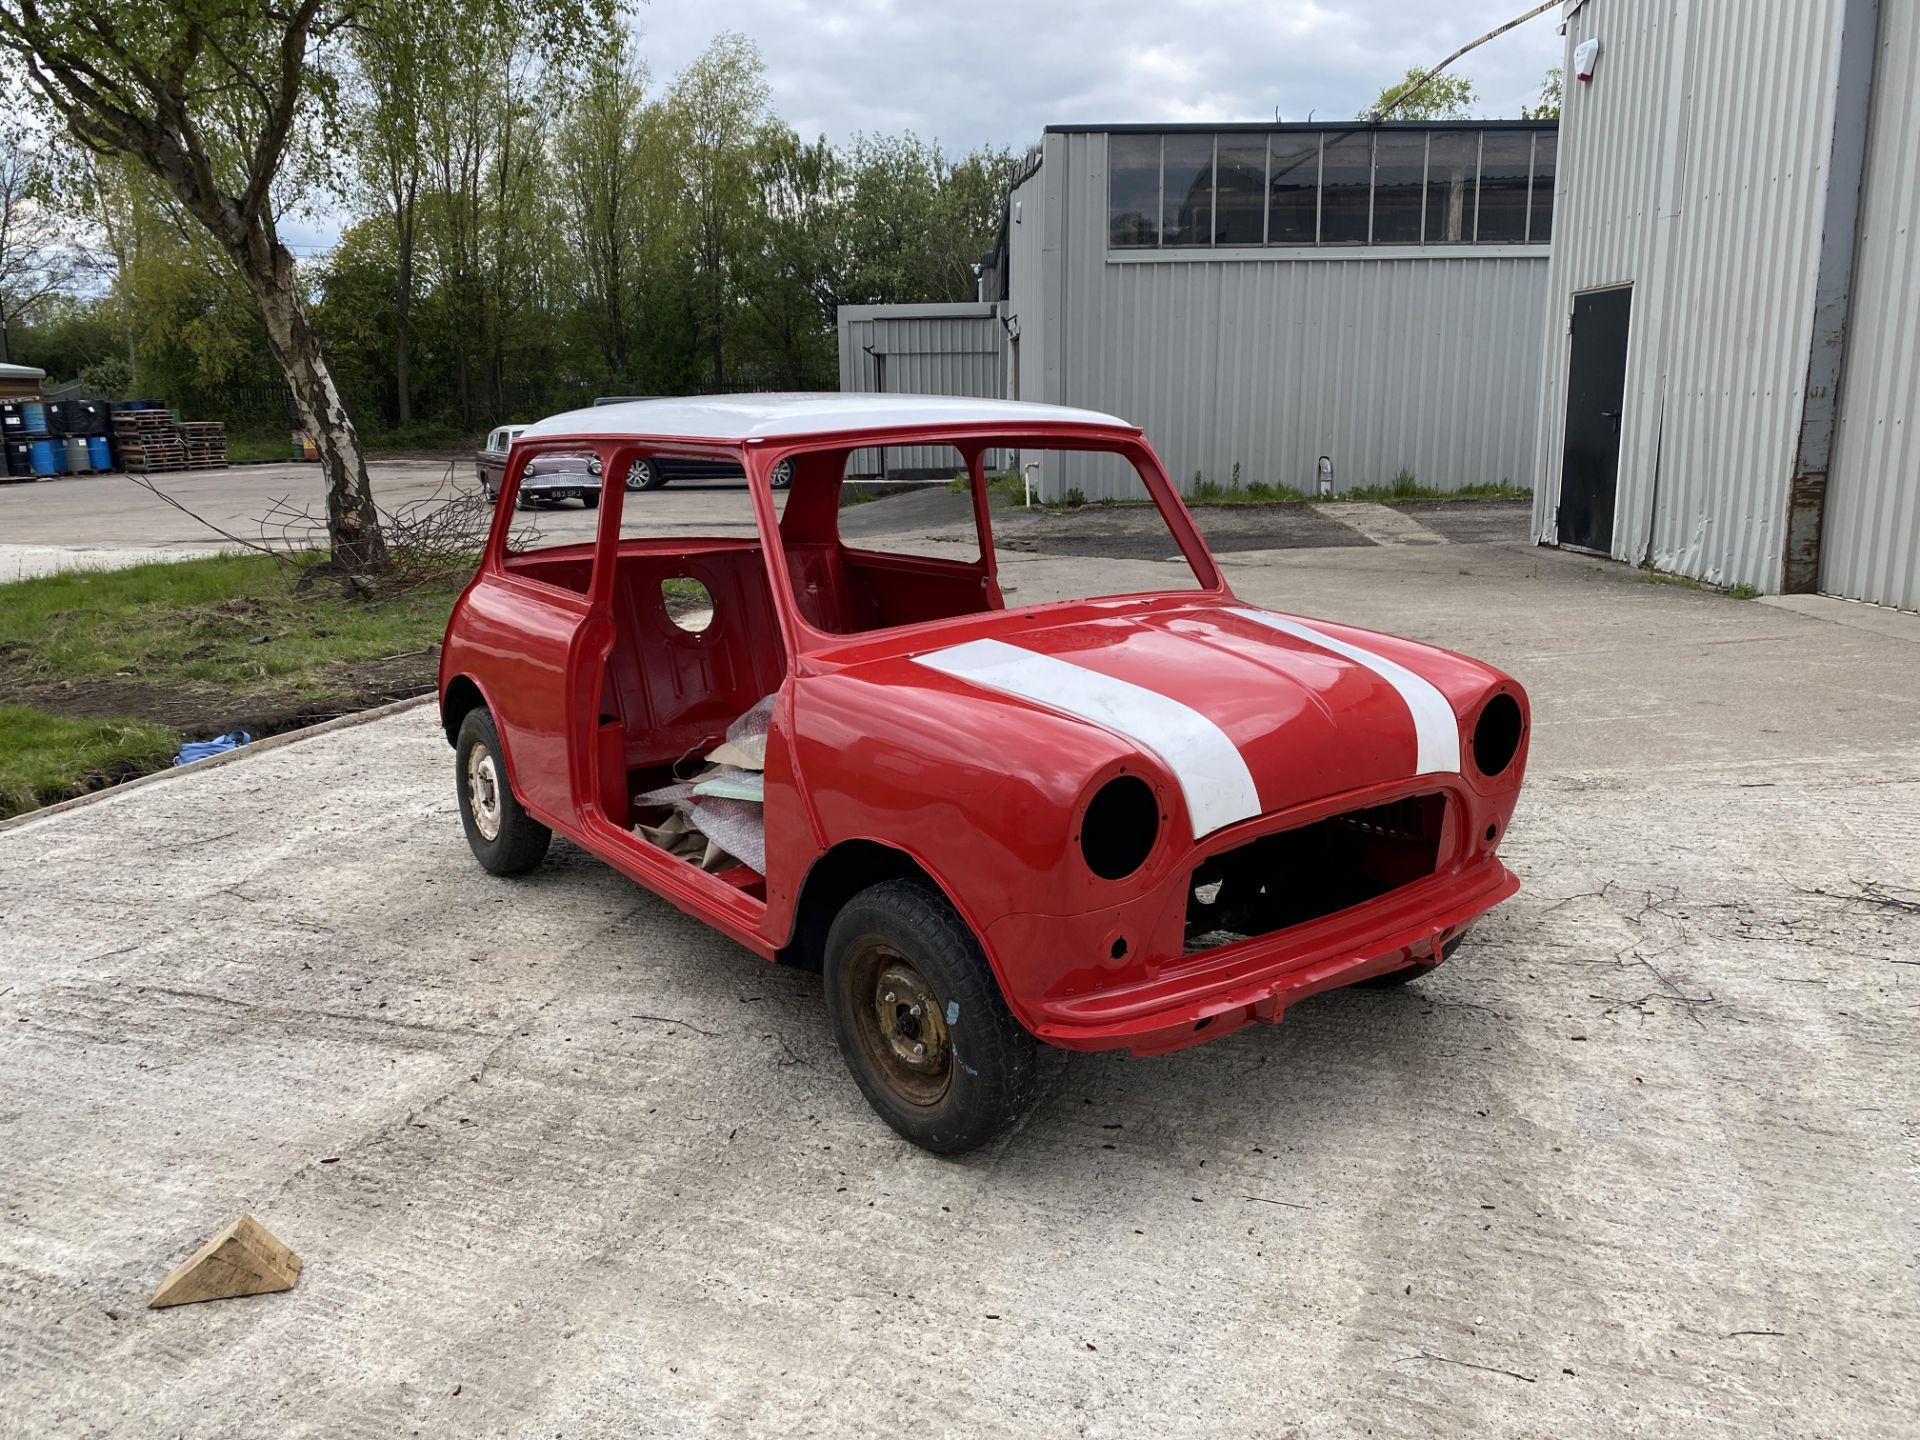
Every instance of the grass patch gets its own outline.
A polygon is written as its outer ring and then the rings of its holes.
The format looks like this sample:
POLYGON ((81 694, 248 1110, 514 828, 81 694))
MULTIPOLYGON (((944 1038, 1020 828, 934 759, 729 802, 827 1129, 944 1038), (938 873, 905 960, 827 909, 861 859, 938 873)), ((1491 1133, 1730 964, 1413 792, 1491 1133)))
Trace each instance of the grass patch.
POLYGON ((420 589, 374 605, 345 598, 324 582, 305 594, 295 593, 288 571, 268 556, 247 554, 158 563, 109 572, 74 572, 0 585, 0 658, 13 679, 102 679, 112 677, 168 682, 191 681, 241 691, 273 681, 275 690, 320 694, 328 687, 322 669, 337 662, 368 661, 420 649, 441 639, 454 590, 420 589))
POLYGON ((0 820, 166 766, 178 749, 179 736, 167 727, 139 720, 79 720, 51 715, 27 706, 0 704, 0 820))
POLYGON ((371 453, 424 451, 429 452, 468 451, 478 450, 484 442, 485 433, 473 434, 453 425, 422 422, 416 422, 408 426, 384 430, 368 430, 359 432, 363 447, 371 453))
POLYGON ((229 426, 227 437, 227 456, 229 461, 238 463, 268 461, 284 462, 295 458, 291 442, 291 427, 274 427, 249 424, 238 427, 229 426))
POLYGON ((430 687, 455 587, 420 588, 377 603, 349 600, 329 581, 298 592, 297 571, 321 557, 302 560, 293 573, 268 556, 244 554, 145 565, 117 571, 68 573, 0 585, 0 690, 19 702, 0 707, 0 818, 166 766, 187 733, 212 733, 247 715, 256 734, 309 722, 305 717, 354 710, 430 687))
POLYGON ((1407 471, 1402 473, 1387 485, 1356 487, 1331 499, 1391 504, 1418 501, 1507 500, 1531 501, 1532 491, 1496 483, 1470 485, 1454 490, 1443 490, 1419 484, 1407 471))
MULTIPOLYGON (((459 452, 479 450, 485 436, 468 433, 458 426, 432 423, 416 423, 406 427, 382 430, 362 429, 358 433, 362 448, 368 455, 426 452, 459 452)), ((294 425, 271 425, 249 422, 228 428, 228 455, 229 462, 290 462, 302 459, 293 446, 294 425)))
POLYGON ((1646 584, 1706 592, 1740 600, 1750 600, 1758 597, 1761 592, 1757 587, 1745 584, 1728 587, 1709 583, 1690 576, 1660 570, 1644 562, 1639 568, 1641 578, 1646 584))

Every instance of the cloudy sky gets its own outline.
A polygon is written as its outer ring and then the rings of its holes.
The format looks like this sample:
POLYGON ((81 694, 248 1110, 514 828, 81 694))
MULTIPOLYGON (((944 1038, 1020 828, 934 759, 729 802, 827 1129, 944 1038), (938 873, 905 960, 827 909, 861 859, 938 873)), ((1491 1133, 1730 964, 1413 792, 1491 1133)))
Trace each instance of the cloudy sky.
MULTIPOLYGON (((844 142, 855 133, 912 130, 954 153, 988 143, 1023 149, 1049 124, 1245 120, 1351 117, 1410 66, 1430 64, 1531 6, 1524 0, 1128 0, 665 0, 649 0, 632 19, 656 94, 722 30, 736 30, 756 42, 766 62, 775 109, 804 137, 844 142)), ((1483 117, 1511 117, 1536 98, 1543 73, 1562 58, 1556 11, 1550 11, 1468 56, 1455 68, 1476 84, 1483 117)), ((302 256, 324 250, 337 238, 339 218, 327 214, 284 217, 283 234, 302 256)))
MULTIPOLYGON (((776 108, 801 134, 841 141, 856 131, 914 130, 956 151, 989 142, 1022 148, 1048 124, 1262 119, 1350 116, 1411 65, 1431 65, 1464 43, 1531 7, 1526 0, 1143 0, 723 0, 650 0, 633 20, 656 84, 663 84, 724 28, 753 38, 766 60, 776 108)), ((1541 76, 1562 54, 1556 12, 1551 11, 1470 55, 1459 66, 1480 91, 1485 116, 1513 116, 1537 95, 1541 76)))

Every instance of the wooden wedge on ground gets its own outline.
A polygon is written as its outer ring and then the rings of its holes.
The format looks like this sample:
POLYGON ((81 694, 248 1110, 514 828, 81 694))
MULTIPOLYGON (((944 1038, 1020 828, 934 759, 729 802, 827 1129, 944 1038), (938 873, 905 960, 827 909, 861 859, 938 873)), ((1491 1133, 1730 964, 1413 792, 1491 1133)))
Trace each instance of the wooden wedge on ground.
POLYGON ((204 1301, 284 1291, 295 1287, 303 1261, 250 1216, 243 1215, 221 1231, 167 1276, 150 1302, 151 1309, 204 1301))

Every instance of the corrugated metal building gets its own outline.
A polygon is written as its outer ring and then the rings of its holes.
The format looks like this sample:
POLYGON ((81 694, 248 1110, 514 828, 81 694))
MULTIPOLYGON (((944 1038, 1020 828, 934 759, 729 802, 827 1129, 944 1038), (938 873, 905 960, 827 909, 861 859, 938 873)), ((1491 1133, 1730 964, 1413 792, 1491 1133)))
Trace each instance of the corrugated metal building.
MULTIPOLYGON (((841 306, 838 311, 840 389, 844 393, 924 394, 1000 398, 1008 396, 1008 339, 1001 321, 1001 306, 989 303, 932 304, 841 306)), ((951 463, 951 451, 909 447, 855 453, 850 462, 851 473, 867 475, 909 475, 936 470, 951 463)))
MULTIPOLYGON (((1319 456, 1331 458, 1337 490, 1390 483, 1401 470, 1445 490, 1478 483, 1530 484, 1554 190, 1555 128, 1551 123, 1346 124, 1054 127, 1045 132, 1038 162, 1011 193, 1001 262, 988 284, 1005 340, 1001 372, 1006 396, 1108 411, 1141 423, 1177 480, 1314 487, 1319 456)), ((1092 499, 1140 494, 1132 473, 1082 457, 1049 458, 1040 475, 1042 493, 1055 498, 1076 487, 1092 499)), ((842 388, 884 388, 860 364, 862 324, 909 323, 935 306, 841 312, 842 388)), ((890 357, 884 389, 906 391, 904 373, 890 357)))
POLYGON ((1920 64, 1920 15, 1910 0, 1764 0, 1733 6, 1701 0, 1571 0, 1566 6, 1568 71, 1540 406, 1535 522, 1540 538, 1719 583, 1773 592, 1817 591, 1920 609, 1920 309, 1916 305, 1915 233, 1920 229, 1920 126, 1912 95, 1920 64), (1598 41, 1591 82, 1574 80, 1579 49, 1598 41))

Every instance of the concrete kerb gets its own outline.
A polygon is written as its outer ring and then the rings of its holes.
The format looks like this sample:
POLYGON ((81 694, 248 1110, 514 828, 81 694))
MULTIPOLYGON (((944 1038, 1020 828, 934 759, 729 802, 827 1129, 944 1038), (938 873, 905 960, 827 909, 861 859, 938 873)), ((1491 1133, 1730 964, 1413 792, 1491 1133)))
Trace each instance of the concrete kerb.
POLYGON ((113 800, 144 787, 183 778, 311 738, 383 719, 437 700, 437 694, 430 693, 347 714, 314 725, 287 731, 193 762, 144 775, 5 820, 0 820, 0 833, 25 827, 81 807, 113 800))

